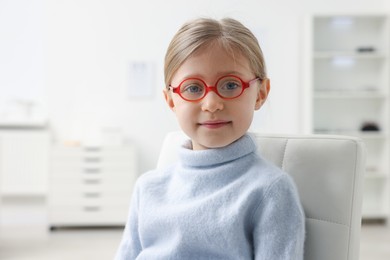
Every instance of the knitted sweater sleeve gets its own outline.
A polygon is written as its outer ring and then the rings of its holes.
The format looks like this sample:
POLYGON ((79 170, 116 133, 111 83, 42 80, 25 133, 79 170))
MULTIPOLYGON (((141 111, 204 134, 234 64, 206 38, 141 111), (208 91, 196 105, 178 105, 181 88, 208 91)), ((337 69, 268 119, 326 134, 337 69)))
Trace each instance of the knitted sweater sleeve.
POLYGON ((305 223, 304 214, 298 196, 298 194, 290 176, 286 174, 284 174, 272 183, 253 215, 253 239, 255 259, 291 260, 303 260, 303 253, 305 230, 305 223))
POLYGON ((139 195, 138 192, 138 186, 136 183, 131 202, 129 212, 127 220, 123 234, 122 239, 116 253, 115 260, 128 260, 135 259, 141 251, 141 245, 139 237, 138 226, 138 199, 139 195))

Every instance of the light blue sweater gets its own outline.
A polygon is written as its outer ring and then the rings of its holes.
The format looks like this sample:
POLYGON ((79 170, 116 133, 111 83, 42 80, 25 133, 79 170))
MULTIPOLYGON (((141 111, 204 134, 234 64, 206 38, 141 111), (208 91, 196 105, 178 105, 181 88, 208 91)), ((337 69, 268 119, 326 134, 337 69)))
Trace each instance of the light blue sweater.
POLYGON ((304 215, 295 186, 289 176, 278 168, 263 160, 256 152, 256 146, 251 136, 246 135, 224 148, 193 151, 189 142, 179 149, 179 163, 165 169, 144 174, 137 180, 128 218, 122 240, 116 255, 116 260, 143 259, 178 259, 182 260, 193 259, 259 259, 263 260, 296 259, 303 259, 304 231, 304 215))

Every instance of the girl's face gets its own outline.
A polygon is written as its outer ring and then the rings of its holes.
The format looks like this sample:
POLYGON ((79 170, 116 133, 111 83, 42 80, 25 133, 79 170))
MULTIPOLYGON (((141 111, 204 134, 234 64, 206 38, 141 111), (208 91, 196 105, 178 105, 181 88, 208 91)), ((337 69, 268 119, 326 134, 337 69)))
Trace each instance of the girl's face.
MULTIPOLYGON (((253 113, 261 107, 267 96, 270 88, 269 79, 264 79, 261 84, 258 80, 251 83, 250 87, 245 90, 238 98, 228 100, 220 98, 215 92, 211 91, 201 100, 196 102, 191 102, 183 100, 178 94, 174 93, 170 90, 165 89, 164 94, 169 107, 173 110, 183 131, 192 139, 192 145, 194 150, 223 147, 235 141, 245 134, 250 127, 253 117, 253 113)), ((202 48, 193 55, 188 58, 177 71, 172 79, 171 86, 176 87, 185 79, 191 77, 201 78, 209 86, 213 86, 218 79, 225 75, 236 75, 246 82, 255 78, 255 76, 251 71, 248 60, 236 52, 234 56, 230 55, 218 44, 211 44, 202 48)))

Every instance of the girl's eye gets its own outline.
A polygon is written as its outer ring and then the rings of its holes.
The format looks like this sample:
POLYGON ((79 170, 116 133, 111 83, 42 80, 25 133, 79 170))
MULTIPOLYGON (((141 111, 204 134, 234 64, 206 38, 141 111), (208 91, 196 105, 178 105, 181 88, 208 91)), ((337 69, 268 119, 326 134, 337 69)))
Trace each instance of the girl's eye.
POLYGON ((225 89, 228 90, 233 90, 239 87, 237 83, 235 82, 229 82, 225 84, 225 89))
POLYGON ((188 92, 193 94, 200 93, 204 90, 203 89, 201 86, 193 84, 189 85, 188 85, 183 88, 182 92, 188 92))
POLYGON ((240 88, 240 84, 234 81, 228 81, 230 82, 226 82, 221 86, 221 90, 225 91, 229 91, 238 90, 236 89, 240 88))

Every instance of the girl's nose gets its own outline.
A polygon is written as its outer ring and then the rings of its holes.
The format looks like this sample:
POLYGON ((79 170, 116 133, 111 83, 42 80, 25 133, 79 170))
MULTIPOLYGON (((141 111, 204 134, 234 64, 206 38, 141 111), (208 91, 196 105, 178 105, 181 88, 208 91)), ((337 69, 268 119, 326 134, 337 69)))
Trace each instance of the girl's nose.
POLYGON ((224 108, 224 100, 215 93, 216 92, 210 91, 203 99, 201 102, 202 102, 202 111, 207 111, 213 113, 224 108))

